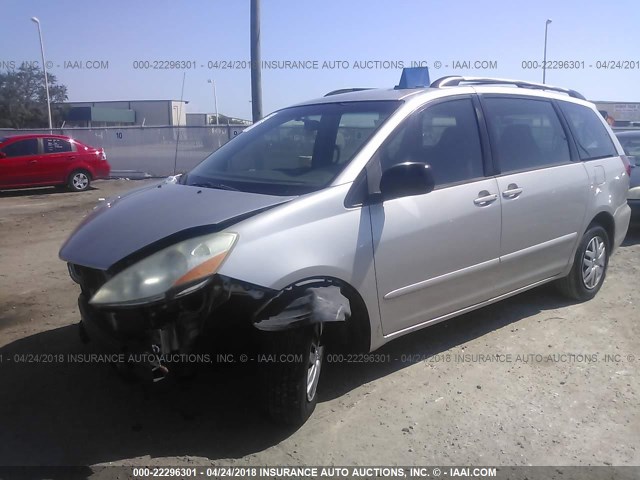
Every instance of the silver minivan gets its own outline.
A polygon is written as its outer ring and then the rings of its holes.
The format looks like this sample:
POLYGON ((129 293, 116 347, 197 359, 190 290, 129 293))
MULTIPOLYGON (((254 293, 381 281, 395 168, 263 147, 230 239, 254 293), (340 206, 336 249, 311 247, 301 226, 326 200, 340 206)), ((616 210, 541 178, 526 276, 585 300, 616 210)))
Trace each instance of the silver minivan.
POLYGON ((208 157, 188 173, 101 203, 82 223, 61 248, 60 258, 68 262, 70 275, 80 286, 81 336, 99 339, 107 348, 138 355, 119 367, 139 371, 158 382, 202 357, 192 354, 212 346, 209 340, 232 330, 237 355, 260 362, 265 407, 274 418, 287 423, 303 423, 314 409, 325 348, 369 353, 395 338, 554 280, 569 297, 581 302, 593 298, 603 284, 610 255, 623 242, 631 213, 626 201, 630 168, 621 146, 595 107, 575 91, 514 80, 446 76, 425 88, 365 90, 333 94, 272 113, 208 157))

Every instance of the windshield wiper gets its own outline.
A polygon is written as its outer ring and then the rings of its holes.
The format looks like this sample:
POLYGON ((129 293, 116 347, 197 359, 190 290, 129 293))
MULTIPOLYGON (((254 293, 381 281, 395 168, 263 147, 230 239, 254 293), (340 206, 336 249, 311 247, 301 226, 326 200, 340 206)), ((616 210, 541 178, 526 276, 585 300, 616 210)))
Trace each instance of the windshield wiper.
POLYGON ((236 188, 222 183, 210 182, 199 182, 190 184, 188 185, 192 186, 208 188, 235 191, 240 191, 240 190, 236 188))

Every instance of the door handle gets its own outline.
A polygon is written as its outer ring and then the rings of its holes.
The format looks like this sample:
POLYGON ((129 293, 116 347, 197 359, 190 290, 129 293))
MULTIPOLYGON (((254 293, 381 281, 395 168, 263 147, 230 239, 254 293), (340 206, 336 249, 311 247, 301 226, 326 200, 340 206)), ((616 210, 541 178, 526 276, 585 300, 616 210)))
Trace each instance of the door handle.
POLYGON ((474 204, 480 206, 484 206, 488 205, 492 203, 498 199, 498 195, 496 194, 490 194, 487 190, 479 191, 478 198, 474 199, 474 204))
POLYGON ((36 160, 32 160, 28 162, 30 163, 28 164, 35 164, 39 162, 36 160))
POLYGON ((507 190, 503 191, 502 194, 503 197, 509 199, 517 198, 523 191, 523 189, 517 186, 519 185, 513 183, 508 185, 507 190))

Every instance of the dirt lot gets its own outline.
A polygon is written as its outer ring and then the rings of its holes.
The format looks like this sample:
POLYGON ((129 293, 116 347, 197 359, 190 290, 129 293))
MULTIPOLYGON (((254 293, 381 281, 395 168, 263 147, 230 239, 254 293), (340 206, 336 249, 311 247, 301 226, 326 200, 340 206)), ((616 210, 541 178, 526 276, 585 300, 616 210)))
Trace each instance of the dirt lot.
POLYGON ((125 384, 107 366, 72 363, 21 363, 22 354, 91 352, 94 347, 82 345, 78 337, 77 287, 56 255, 62 242, 99 199, 143 184, 121 181, 96 182, 95 189, 79 194, 42 190, 0 194, 0 465, 92 465, 99 464, 184 465, 228 464, 241 465, 413 465, 640 465, 640 309, 640 230, 632 231, 611 261, 608 277, 597 299, 584 304, 568 304, 547 286, 392 342, 379 351, 395 360, 377 363, 326 364, 320 386, 320 402, 312 418, 296 432, 275 426, 263 417, 256 405, 255 372, 249 367, 233 367, 200 373, 195 381, 150 396, 138 385, 125 384), (480 355, 502 354, 503 361, 491 362, 480 355))

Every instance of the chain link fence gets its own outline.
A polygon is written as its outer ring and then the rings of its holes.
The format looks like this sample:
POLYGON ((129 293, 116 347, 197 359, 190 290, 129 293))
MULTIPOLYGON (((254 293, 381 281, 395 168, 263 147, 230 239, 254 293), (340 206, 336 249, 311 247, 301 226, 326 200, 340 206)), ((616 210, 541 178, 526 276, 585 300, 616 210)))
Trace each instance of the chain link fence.
MULTIPOLYGON (((87 145, 98 148, 104 148, 114 176, 140 176, 145 174, 162 177, 190 170, 212 152, 242 132, 248 126, 244 125, 222 125, 218 126, 150 127, 118 127, 53 129, 52 134, 69 136, 87 145)), ((29 130, 0 129, 0 137, 28 134, 50 134, 49 129, 29 130)))

